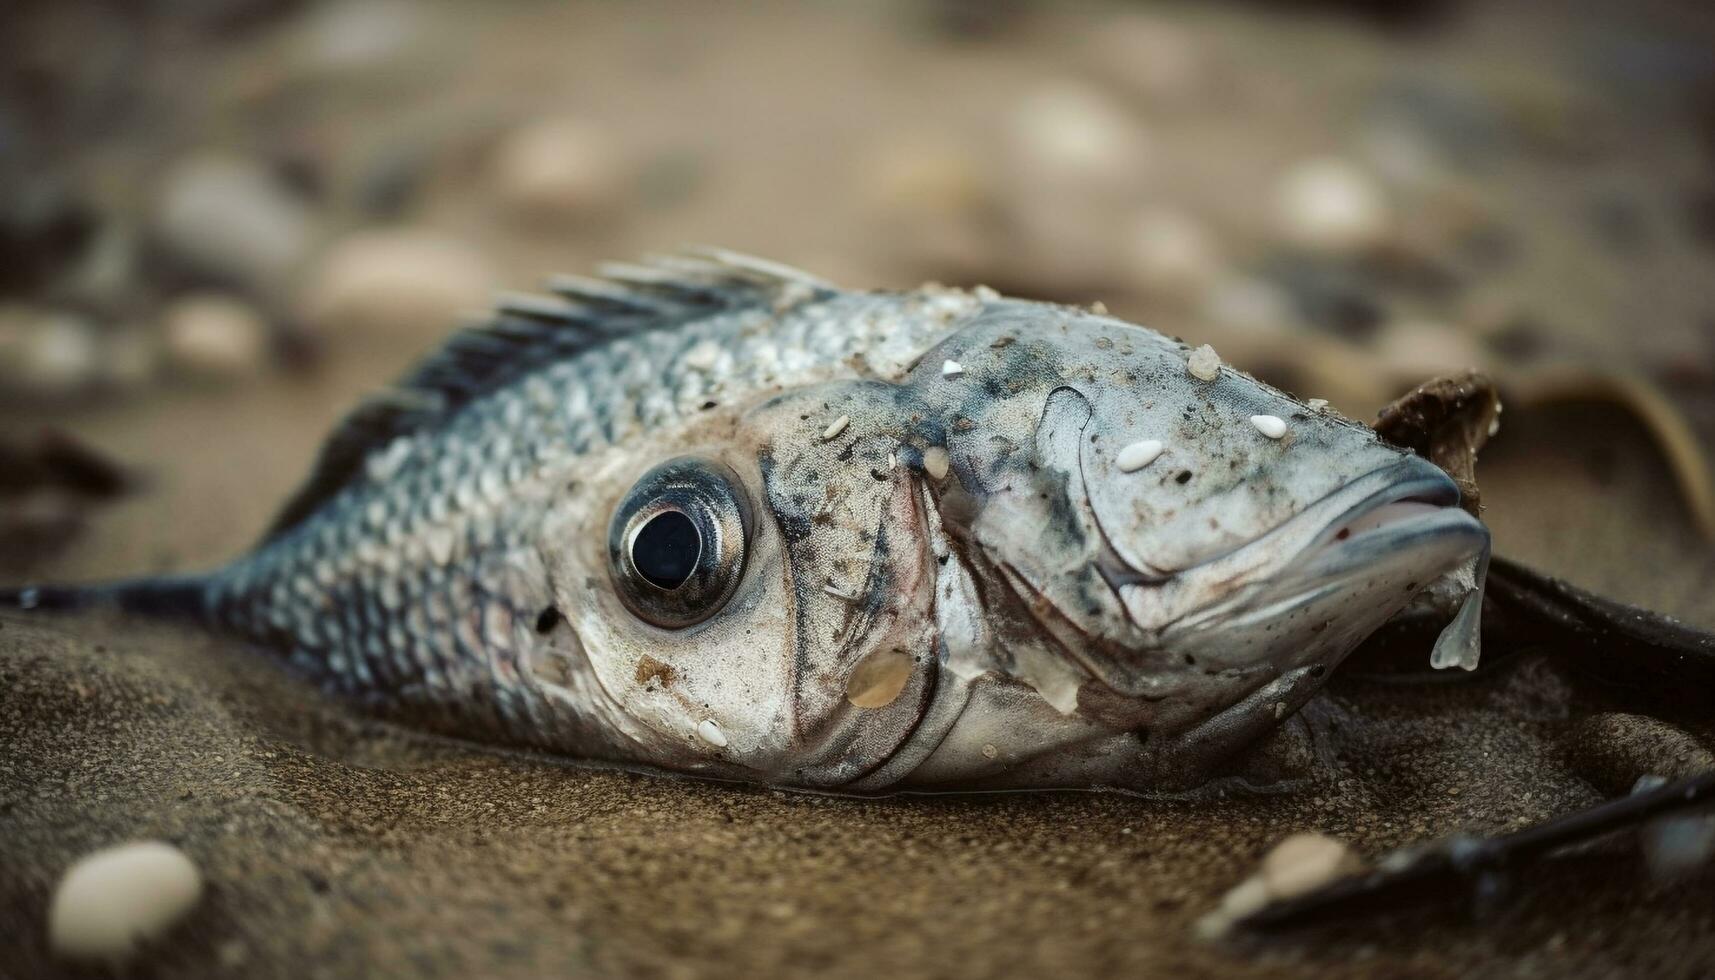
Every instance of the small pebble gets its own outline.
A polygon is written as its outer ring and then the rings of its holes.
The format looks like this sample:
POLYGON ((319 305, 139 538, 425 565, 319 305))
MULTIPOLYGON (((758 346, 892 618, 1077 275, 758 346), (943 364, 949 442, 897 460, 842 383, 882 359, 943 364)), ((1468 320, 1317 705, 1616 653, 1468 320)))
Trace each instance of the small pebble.
POLYGON ((241 157, 210 153, 186 158, 171 168, 159 193, 154 220, 155 233, 181 261, 202 272, 212 273, 257 289, 279 289, 307 256, 315 229, 310 209, 261 164, 241 157))
POLYGON ((357 232, 340 242, 320 259, 305 290, 302 311, 307 323, 326 329, 349 328, 415 332, 449 322, 459 314, 486 307, 495 282, 488 266, 475 251, 462 243, 426 232, 402 230, 357 232))
POLYGON ((1147 466, 1160 456, 1165 446, 1160 440, 1142 440, 1130 444, 1123 448, 1117 458, 1116 463, 1121 472, 1128 473, 1134 472, 1147 466))
POLYGON ((169 305, 161 316, 166 350, 175 365, 189 372, 207 377, 235 377, 256 373, 267 356, 268 326, 259 313, 238 299, 218 293, 199 293, 180 298, 169 305))
POLYGON ((1287 428, 1286 422, 1277 416, 1269 415, 1252 415, 1249 420, 1261 434, 1270 439, 1280 439, 1286 434, 1287 428))
POLYGON ((1270 898, 1274 900, 1289 899, 1309 892, 1359 867, 1359 861, 1343 842, 1315 833, 1306 832, 1291 835, 1275 846, 1263 860, 1260 876, 1270 898))
POLYGON ((49 943, 55 953, 69 958, 117 962, 133 952, 137 944, 165 933, 197 904, 203 889, 202 875, 189 858, 175 847, 155 840, 118 845, 86 855, 69 868, 55 890, 48 916, 49 943))
POLYGON ((728 745, 727 737, 715 721, 711 720, 703 720, 697 727, 697 733, 701 739, 713 746, 722 749, 728 745))
POLYGON ((1277 210, 1283 233, 1293 242, 1309 247, 1331 251, 1348 251, 1371 247, 1381 243, 1389 234, 1392 217, 1387 203, 1377 184, 1360 169, 1345 161, 1331 158, 1307 161, 1296 166, 1283 178, 1278 193, 1277 210))
POLYGON ((0 307, 0 387, 12 388, 33 395, 52 398, 79 393, 92 385, 102 371, 103 349, 94 327, 82 316, 67 312, 18 305, 0 307))
POLYGON ((1012 119, 1013 158, 1027 184, 1063 189, 1111 191, 1134 186, 1146 171, 1151 152, 1144 128, 1125 107, 1100 90, 1077 81, 1064 80, 1046 85, 1019 102, 1012 119))
POLYGON ((1327 399, 1319 398, 1312 398, 1307 400, 1306 406, 1315 411, 1320 411, 1327 408, 1330 403, 1327 399))
POLYGON ((520 218, 533 223, 562 223, 608 215, 624 203, 626 166, 614 135, 589 120, 559 117, 531 123, 505 137, 495 151, 491 166, 492 183, 502 203, 520 218))
POLYGON ((836 438, 846 430, 850 422, 849 415, 842 414, 824 429, 821 437, 824 442, 836 438))
POLYGON ((964 369, 960 363, 949 359, 944 361, 942 368, 942 373, 944 377, 958 377, 964 373, 964 369))
POLYGON ((1197 379, 1205 381, 1212 381, 1217 378, 1221 364, 1221 360, 1211 345, 1204 344, 1192 351, 1187 360, 1187 367, 1190 374, 1197 379))
POLYGON ((938 481, 946 478, 950 470, 950 455, 945 448, 938 446, 933 446, 923 451, 923 469, 932 478, 938 481))

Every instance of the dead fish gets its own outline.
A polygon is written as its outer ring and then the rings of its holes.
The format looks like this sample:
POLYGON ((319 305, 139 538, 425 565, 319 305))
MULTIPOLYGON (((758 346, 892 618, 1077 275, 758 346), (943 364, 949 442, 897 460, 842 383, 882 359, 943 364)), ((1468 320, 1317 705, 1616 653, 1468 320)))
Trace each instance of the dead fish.
POLYGON ((208 574, 97 587, 10 590, 11 605, 60 608, 107 602, 136 612, 189 614, 269 648, 324 689, 446 732, 614 762, 783 785, 865 791, 945 786, 1177 788, 1195 784, 1296 713, 1355 646, 1437 579, 1462 582, 1463 608, 1437 643, 1436 662, 1474 665, 1489 535, 1443 470, 1338 414, 1309 406, 1230 367, 1192 372, 1187 345, 1097 312, 936 286, 903 293, 845 291, 794 269, 730 253, 707 251, 607 269, 604 278, 555 281, 553 298, 513 298, 352 415, 329 439, 313 473, 253 551, 208 574))

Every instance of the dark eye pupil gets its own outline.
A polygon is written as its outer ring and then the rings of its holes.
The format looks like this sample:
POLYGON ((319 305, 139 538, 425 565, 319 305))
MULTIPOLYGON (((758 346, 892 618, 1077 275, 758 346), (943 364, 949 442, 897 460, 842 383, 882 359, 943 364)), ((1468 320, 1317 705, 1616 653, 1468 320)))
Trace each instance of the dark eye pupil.
POLYGON ((701 549, 701 538, 694 521, 678 511, 665 511, 651 519, 639 530, 632 544, 632 562, 638 573, 651 583, 663 589, 672 590, 683 584, 693 574, 701 549))

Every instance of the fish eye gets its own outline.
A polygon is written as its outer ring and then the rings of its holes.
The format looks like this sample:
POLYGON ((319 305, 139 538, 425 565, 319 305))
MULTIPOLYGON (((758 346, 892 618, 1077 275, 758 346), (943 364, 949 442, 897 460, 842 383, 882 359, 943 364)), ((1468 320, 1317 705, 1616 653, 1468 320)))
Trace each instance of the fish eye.
POLYGON ((751 518, 747 498, 736 474, 726 465, 706 457, 686 456, 664 462, 644 474, 626 495, 613 515, 609 530, 610 571, 619 596, 634 615, 657 626, 676 630, 697 624, 717 612, 730 598, 743 574, 751 518))

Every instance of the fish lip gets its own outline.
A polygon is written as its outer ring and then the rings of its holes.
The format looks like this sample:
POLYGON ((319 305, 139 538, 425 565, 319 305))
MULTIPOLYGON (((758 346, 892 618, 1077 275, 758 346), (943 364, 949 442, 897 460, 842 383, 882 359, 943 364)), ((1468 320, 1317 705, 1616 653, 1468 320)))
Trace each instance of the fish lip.
POLYGON ((1357 548, 1344 545, 1376 542, 1385 532, 1409 541, 1413 520, 1390 521, 1373 531, 1338 541, 1339 531, 1393 504, 1422 503, 1430 507, 1417 520, 1432 520, 1450 530, 1465 527, 1486 531, 1477 519, 1458 509, 1460 496, 1457 485, 1443 470, 1420 457, 1410 456, 1366 472, 1309 504, 1300 512, 1239 547, 1160 577, 1148 572, 1133 581, 1115 584, 1132 623, 1155 637, 1155 646, 1170 645, 1171 636, 1196 626, 1218 612, 1249 605, 1283 585, 1284 572, 1313 558, 1325 565, 1324 555, 1357 555, 1357 548))

